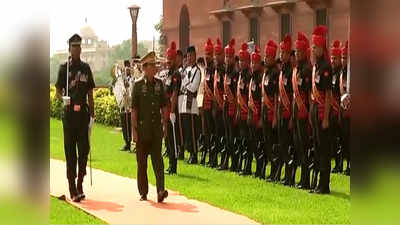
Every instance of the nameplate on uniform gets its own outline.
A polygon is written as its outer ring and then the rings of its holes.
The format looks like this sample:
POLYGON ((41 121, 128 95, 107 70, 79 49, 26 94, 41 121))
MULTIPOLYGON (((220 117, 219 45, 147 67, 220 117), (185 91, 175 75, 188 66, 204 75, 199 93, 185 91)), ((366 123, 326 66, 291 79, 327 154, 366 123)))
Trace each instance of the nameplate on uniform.
POLYGON ((73 111, 74 109, 75 112, 79 112, 81 108, 81 106, 79 105, 74 105, 73 111))

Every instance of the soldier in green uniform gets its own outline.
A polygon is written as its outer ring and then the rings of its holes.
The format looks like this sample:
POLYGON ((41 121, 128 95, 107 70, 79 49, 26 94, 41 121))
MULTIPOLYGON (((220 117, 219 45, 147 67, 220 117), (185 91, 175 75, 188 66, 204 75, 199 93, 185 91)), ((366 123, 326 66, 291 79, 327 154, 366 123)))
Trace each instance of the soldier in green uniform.
POLYGON ((164 188, 164 166, 161 154, 162 139, 165 135, 168 118, 167 107, 167 101, 162 81, 154 77, 156 73, 156 67, 155 52, 151 51, 141 59, 144 76, 136 81, 134 87, 132 94, 132 119, 133 139, 136 143, 137 151, 136 155, 138 167, 138 188, 141 196, 140 201, 147 200, 148 189, 147 166, 147 158, 150 153, 152 164, 156 179, 156 183, 158 198, 158 202, 162 202, 169 194, 164 188))

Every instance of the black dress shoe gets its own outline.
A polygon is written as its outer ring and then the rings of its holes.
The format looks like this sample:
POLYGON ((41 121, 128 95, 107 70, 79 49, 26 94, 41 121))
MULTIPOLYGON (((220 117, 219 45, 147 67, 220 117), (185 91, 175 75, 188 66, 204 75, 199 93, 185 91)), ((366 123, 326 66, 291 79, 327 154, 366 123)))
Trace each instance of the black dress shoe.
POLYGON ((146 195, 142 195, 140 199, 140 201, 147 201, 147 196, 146 195))
POLYGON ((177 174, 176 170, 171 170, 167 169, 169 170, 165 171, 165 174, 170 175, 172 175, 177 174))
POLYGON ((165 190, 160 192, 159 191, 157 200, 159 203, 164 201, 164 199, 168 197, 168 192, 169 191, 165 190))
POLYGON ((348 167, 344 172, 344 173, 346 176, 350 176, 350 170, 348 167))
POLYGON ((239 172, 240 177, 241 176, 244 176, 251 175, 251 172, 249 171, 243 171, 239 172))
POLYGON ((316 194, 330 194, 330 190, 328 189, 318 189, 313 192, 316 194))
POLYGON ((81 201, 81 197, 80 199, 79 195, 80 194, 72 196, 72 201, 75 202, 80 202, 81 201))
POLYGON ((124 145, 126 146, 124 146, 119 150, 122 151, 128 151, 128 146, 124 145))

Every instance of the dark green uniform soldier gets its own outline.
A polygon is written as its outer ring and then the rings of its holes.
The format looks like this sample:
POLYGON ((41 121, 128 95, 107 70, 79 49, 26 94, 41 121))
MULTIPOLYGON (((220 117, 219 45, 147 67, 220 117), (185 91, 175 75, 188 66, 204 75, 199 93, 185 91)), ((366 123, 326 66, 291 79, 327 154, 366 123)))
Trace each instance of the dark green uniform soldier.
POLYGON ((158 202, 162 202, 169 194, 164 188, 164 166, 161 154, 162 139, 166 131, 167 117, 167 110, 166 106, 167 102, 162 81, 153 77, 156 73, 156 67, 155 52, 153 51, 143 57, 141 61, 144 73, 143 77, 136 81, 134 87, 132 95, 132 117, 133 139, 136 143, 137 151, 136 155, 138 166, 138 187, 141 197, 141 201, 147 200, 148 189, 147 166, 147 158, 150 153, 152 164, 156 179, 156 183, 158 198, 158 202))
POLYGON ((88 64, 80 60, 81 46, 81 37, 75 33, 69 40, 69 51, 72 58, 68 57, 68 61, 60 66, 57 81, 55 85, 57 89, 57 95, 59 99, 64 92, 64 109, 63 120, 64 142, 64 146, 67 168, 67 174, 70 196, 73 201, 78 202, 85 198, 82 186, 83 180, 86 173, 86 168, 89 150, 88 127, 90 121, 90 117, 94 118, 93 89, 95 85, 90 67, 88 64), (76 171, 78 161, 78 178, 76 186, 75 180, 77 176, 76 171), (76 152, 76 146, 78 146, 78 158, 76 152), (68 84, 67 81, 67 72, 68 74, 68 84))

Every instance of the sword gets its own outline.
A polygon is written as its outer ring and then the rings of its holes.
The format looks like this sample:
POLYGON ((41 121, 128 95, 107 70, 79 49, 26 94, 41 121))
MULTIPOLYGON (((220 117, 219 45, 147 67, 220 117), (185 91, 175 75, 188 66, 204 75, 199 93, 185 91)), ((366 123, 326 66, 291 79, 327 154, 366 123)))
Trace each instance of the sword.
POLYGON ((91 133, 94 122, 94 118, 92 117, 91 116, 88 128, 89 145, 89 158, 90 174, 90 182, 92 187, 92 163, 91 165, 92 160, 91 153, 92 152, 91 145, 91 141, 90 143, 91 137, 91 133))
POLYGON ((178 158, 178 154, 176 142, 175 126, 174 122, 171 121, 173 130, 173 134, 174 144, 175 155, 176 159, 178 158))

